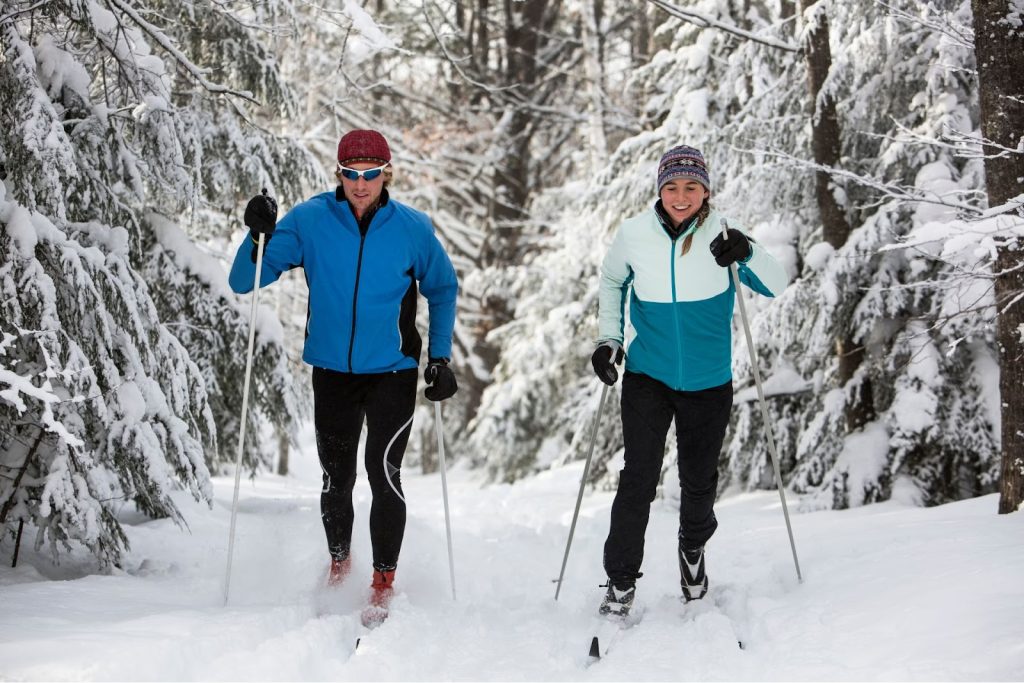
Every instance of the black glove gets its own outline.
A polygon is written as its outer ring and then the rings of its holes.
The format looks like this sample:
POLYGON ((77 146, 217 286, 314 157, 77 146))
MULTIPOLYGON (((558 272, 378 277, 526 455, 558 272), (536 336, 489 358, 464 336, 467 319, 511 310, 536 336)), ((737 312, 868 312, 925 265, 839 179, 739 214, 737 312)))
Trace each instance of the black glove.
POLYGON ((254 241, 258 241, 259 235, 265 234, 265 244, 275 231, 277 218, 277 204, 275 199, 267 194, 267 188, 263 188, 262 194, 254 196, 247 204, 244 214, 244 223, 250 230, 250 234, 254 241))
POLYGON ((732 264, 741 261, 745 262, 752 254, 752 247, 747 237, 737 229, 727 228, 728 239, 724 239, 720 233, 712 240, 709 248, 719 266, 728 267, 732 264))
POLYGON ((424 373, 424 379, 430 385, 424 392, 425 397, 434 402, 446 400, 455 394, 458 389, 455 373, 448 366, 448 358, 430 358, 424 373))
POLYGON ((276 228, 277 208, 276 200, 267 194, 267 189, 263 188, 262 193, 249 200, 244 213, 244 223, 249 228, 253 246, 251 252, 251 259, 254 264, 257 263, 259 235, 264 234, 264 249, 267 246, 276 228))
POLYGON ((622 345, 612 339, 601 343, 595 350, 591 359, 594 370, 601 381, 610 386, 615 384, 618 378, 618 372, 614 365, 621 364, 624 357, 622 345))

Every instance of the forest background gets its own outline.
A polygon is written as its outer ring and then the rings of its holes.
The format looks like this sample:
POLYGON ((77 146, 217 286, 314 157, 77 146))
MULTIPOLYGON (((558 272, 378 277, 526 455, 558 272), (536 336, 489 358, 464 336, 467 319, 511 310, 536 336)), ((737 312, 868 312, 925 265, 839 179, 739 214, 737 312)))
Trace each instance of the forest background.
MULTIPOLYGON (((1020 0, 675 0, 425 0, 419 1, 3 0, 0 17, 0 542, 13 550, 27 530, 35 547, 60 552, 84 545, 103 566, 117 565, 128 544, 117 515, 127 503, 148 516, 183 519, 170 494, 184 487, 199 501, 211 500, 210 474, 231 471, 237 446, 249 300, 229 292, 225 268, 242 236, 241 209, 264 186, 285 208, 331 186, 336 140, 352 127, 380 129, 394 150, 395 197, 429 213, 459 272, 461 289, 454 359, 462 390, 444 406, 451 461, 509 483, 584 457, 600 387, 587 362, 596 336, 598 266, 618 222, 653 203, 656 162, 666 148, 685 142, 705 151, 717 206, 773 252, 794 279, 778 300, 747 299, 784 481, 806 508, 844 508, 894 498, 930 506, 1001 490, 1000 512, 1016 511, 1024 497, 1024 267, 1017 244, 1024 235, 1024 2, 1020 0)), ((252 399, 244 458, 245 471, 286 470, 298 429, 311 413, 308 370, 299 360, 306 308, 304 279, 294 272, 260 299, 252 399)), ((719 478, 723 491, 773 488, 772 468, 743 335, 737 333, 734 370, 738 398, 719 478)), ((614 488, 623 450, 616 401, 610 401, 599 426, 591 484, 614 488)), ((436 469, 432 419, 423 405, 405 466, 436 469)), ((664 465, 663 496, 678 496, 672 447, 664 465)))

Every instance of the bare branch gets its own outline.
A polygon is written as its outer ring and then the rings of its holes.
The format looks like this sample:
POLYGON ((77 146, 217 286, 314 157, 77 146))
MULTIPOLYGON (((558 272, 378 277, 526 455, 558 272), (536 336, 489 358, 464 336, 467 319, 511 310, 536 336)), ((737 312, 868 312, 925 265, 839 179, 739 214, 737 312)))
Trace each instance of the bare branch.
POLYGON ((466 82, 486 92, 491 93, 507 92, 518 86, 504 86, 500 87, 492 86, 474 79, 465 72, 457 59, 449 53, 431 18, 427 7, 426 0, 423 0, 422 5, 424 18, 436 42, 447 60, 466 82))
POLYGON ((931 18, 929 12, 930 7, 925 7, 926 17, 914 15, 904 10, 895 7, 881 0, 875 0, 876 4, 887 9, 893 18, 924 27, 949 38, 956 44, 967 49, 974 50, 974 28, 968 25, 956 24, 948 20, 942 21, 931 18))
POLYGON ((707 15, 678 7, 662 0, 647 0, 657 7, 669 14, 702 28, 715 28, 737 36, 744 39, 777 49, 797 53, 801 51, 800 47, 789 43, 769 38, 762 37, 731 24, 725 23, 707 15))
POLYGON ((21 14, 29 13, 45 5, 49 4, 52 0, 42 0, 29 7, 13 11, 0 17, 0 24, 4 23, 16 17, 21 14))

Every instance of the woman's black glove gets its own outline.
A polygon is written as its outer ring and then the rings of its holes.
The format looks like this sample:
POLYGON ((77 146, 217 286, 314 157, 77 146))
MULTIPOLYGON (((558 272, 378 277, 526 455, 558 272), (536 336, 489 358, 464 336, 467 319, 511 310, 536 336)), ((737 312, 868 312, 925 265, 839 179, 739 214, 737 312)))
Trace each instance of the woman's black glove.
POLYGON ((456 378, 453 371, 448 366, 448 358, 430 358, 424 372, 424 380, 430 385, 424 392, 425 397, 434 402, 446 400, 455 394, 458 389, 456 378))
POLYGON ((621 364, 624 357, 624 352, 621 344, 613 340, 608 340, 601 343, 595 350, 591 359, 594 370, 601 381, 610 386, 615 384, 618 378, 618 372, 614 365, 621 364))
POLYGON ((720 233, 712 240, 709 248, 719 266, 728 267, 735 262, 746 262, 752 254, 752 247, 747 237, 737 229, 727 228, 728 239, 724 239, 720 233))

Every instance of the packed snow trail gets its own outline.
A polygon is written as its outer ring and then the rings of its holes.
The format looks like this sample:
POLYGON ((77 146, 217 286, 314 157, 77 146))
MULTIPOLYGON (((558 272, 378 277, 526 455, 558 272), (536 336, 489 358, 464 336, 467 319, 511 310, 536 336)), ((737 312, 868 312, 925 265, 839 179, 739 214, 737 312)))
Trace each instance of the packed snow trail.
MULTIPOLYGON (((319 469, 308 445, 290 477, 263 476, 242 486, 230 604, 220 604, 233 481, 217 479, 213 511, 178 497, 192 533, 181 532, 169 521, 150 521, 125 513, 132 549, 121 571, 99 576, 86 557, 67 558, 55 568, 33 551, 27 534, 18 569, 0 569, 0 680, 681 680, 1018 679, 1024 667, 1021 615, 1024 611, 1024 514, 997 516, 994 495, 928 510, 893 502, 846 511, 795 514, 793 523, 806 581, 796 580, 776 492, 725 496, 716 507, 721 527, 706 549, 711 590, 705 601, 681 603, 675 549, 676 509, 660 498, 653 506, 637 603, 644 616, 597 665, 589 666, 587 653, 604 581, 601 557, 612 493, 591 491, 585 496, 560 599, 553 599, 582 462, 518 484, 481 487, 477 475, 454 467, 449 482, 459 600, 451 600, 440 477, 404 472, 403 483, 411 508, 388 621, 369 633, 359 624, 371 577, 367 519, 370 495, 362 473, 357 485, 352 574, 339 590, 323 590, 328 561, 319 514, 319 469)), ((0 553, 6 564, 13 548, 6 541, 0 553)))

